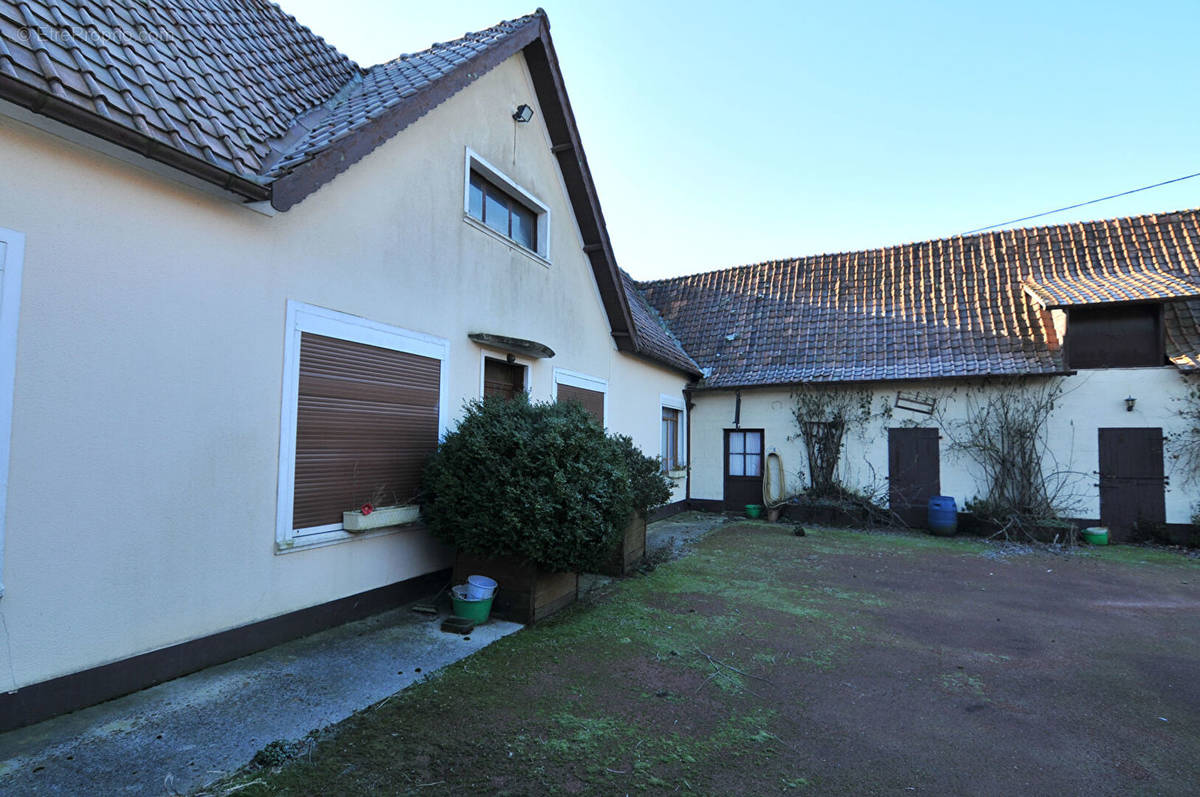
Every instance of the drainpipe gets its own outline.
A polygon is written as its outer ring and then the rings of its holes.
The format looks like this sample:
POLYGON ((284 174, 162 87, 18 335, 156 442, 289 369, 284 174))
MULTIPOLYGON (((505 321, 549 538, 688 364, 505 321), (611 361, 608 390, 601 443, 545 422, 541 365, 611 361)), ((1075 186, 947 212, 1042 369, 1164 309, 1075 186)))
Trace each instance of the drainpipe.
POLYGON ((734 428, 736 429, 740 429, 741 397, 741 391, 737 390, 735 393, 735 399, 734 428))
POLYGON ((685 404, 685 429, 686 449, 688 465, 685 477, 685 504, 690 510, 692 470, 693 461, 691 432, 692 426, 692 412, 695 405, 692 399, 693 395, 692 390, 684 387, 683 393, 685 404))

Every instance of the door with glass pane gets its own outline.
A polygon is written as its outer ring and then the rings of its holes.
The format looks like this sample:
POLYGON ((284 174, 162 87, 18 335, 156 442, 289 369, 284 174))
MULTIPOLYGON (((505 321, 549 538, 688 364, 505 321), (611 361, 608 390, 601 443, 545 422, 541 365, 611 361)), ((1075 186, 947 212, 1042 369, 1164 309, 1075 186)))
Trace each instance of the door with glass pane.
POLYGON ((728 511, 744 511, 746 504, 762 504, 764 446, 763 429, 744 429, 734 430, 726 429, 725 433, 724 480, 724 509, 728 511))

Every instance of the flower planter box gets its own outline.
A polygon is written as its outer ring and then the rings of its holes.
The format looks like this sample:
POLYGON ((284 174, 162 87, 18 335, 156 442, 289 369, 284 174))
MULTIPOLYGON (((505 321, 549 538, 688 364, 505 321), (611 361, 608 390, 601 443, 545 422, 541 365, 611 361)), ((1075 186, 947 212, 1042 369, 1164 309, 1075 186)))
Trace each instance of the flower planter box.
POLYGON ((527 624, 533 624, 548 617, 574 603, 578 594, 578 573, 553 573, 541 570, 532 564, 512 557, 485 558, 458 552, 453 575, 453 584, 464 583, 469 575, 484 575, 496 580, 499 586, 492 607, 492 617, 527 624))
POLYGON ((598 570, 601 574, 619 577, 628 575, 640 565, 645 556, 647 523, 644 517, 637 513, 632 513, 622 537, 614 547, 609 559, 598 570))
POLYGON ((365 515, 360 511, 343 512, 343 530, 350 532, 358 532, 381 527, 398 525, 415 522, 419 519, 419 508, 415 505, 402 505, 375 508, 370 514, 365 515))

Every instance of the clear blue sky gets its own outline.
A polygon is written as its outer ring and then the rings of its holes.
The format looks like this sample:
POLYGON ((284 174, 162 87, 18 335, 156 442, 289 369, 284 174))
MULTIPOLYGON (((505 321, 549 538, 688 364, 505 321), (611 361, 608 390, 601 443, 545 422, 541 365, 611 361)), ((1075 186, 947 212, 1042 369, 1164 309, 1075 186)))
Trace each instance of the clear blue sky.
MULTIPOLYGON (((647 279, 770 259, 864 248, 944 236, 1200 171, 1200 104, 1197 100, 1199 3, 1020 2, 988 3, 759 1, 730 3, 543 0, 619 263, 637 278, 647 279)), ((392 0, 280 0, 283 7, 364 66, 532 11, 533 7, 478 0, 409 3, 392 0)), ((1189 208, 1200 205, 1200 178, 1037 220, 1042 224, 1189 208)))

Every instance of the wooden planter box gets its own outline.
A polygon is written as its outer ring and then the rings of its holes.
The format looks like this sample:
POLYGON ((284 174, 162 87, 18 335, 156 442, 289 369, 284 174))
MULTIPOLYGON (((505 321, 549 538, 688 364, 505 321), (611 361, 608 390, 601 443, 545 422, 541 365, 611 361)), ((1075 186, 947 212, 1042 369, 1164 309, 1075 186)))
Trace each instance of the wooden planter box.
POLYGON ((599 572, 605 575, 619 577, 627 575, 639 566, 645 557, 647 522, 643 516, 635 512, 631 516, 621 539, 615 546, 608 560, 599 568, 599 572))
POLYGON ((548 617, 575 602, 578 594, 578 573, 552 573, 540 570, 532 564, 511 557, 484 558, 458 552, 453 577, 453 584, 464 584, 469 575, 483 575, 494 579, 499 584, 492 608, 492 617, 530 625, 548 617))

